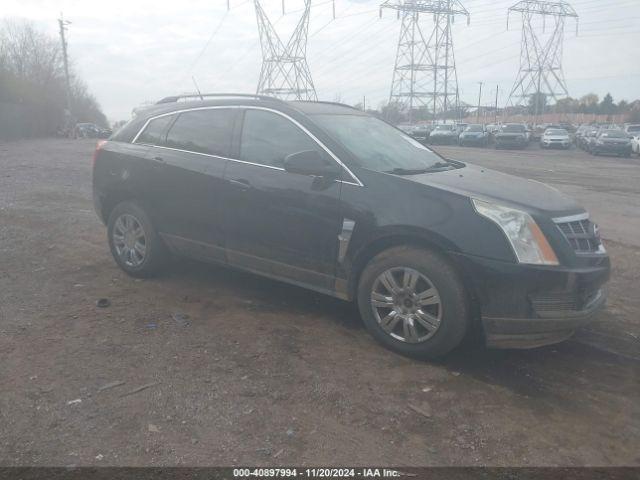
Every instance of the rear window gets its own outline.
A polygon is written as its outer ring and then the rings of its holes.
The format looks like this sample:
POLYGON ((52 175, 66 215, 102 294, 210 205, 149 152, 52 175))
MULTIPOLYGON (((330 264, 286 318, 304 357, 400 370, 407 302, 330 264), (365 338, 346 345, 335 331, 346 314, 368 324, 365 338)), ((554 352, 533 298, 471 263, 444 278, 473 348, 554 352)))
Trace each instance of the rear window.
POLYGON ((173 118, 173 115, 167 115, 151 120, 147 126, 137 139, 135 143, 141 143, 160 146, 164 145, 164 137, 167 129, 173 118))
POLYGON ((233 126, 234 111, 230 109, 208 109, 181 113, 167 134, 166 143, 167 147, 199 153, 228 157, 233 126))

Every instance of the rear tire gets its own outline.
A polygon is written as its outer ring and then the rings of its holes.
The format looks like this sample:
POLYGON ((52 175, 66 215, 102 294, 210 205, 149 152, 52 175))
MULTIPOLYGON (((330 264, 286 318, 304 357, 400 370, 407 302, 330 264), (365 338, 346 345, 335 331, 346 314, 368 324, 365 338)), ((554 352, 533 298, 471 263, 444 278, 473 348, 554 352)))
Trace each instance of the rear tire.
POLYGON ((359 311, 366 327, 373 337, 388 348, 401 354, 417 358, 430 359, 445 355, 461 343, 470 326, 470 310, 466 291, 455 270, 442 256, 432 251, 413 247, 403 246, 387 249, 372 259, 363 271, 359 281, 357 296, 359 311), (388 285, 398 287, 389 290, 388 285))
POLYGON ((130 276, 141 278, 146 278, 156 275, 165 264, 168 256, 168 251, 157 233, 149 217, 142 207, 133 201, 127 201, 119 204, 113 209, 108 220, 108 239, 111 252, 118 266, 130 276))

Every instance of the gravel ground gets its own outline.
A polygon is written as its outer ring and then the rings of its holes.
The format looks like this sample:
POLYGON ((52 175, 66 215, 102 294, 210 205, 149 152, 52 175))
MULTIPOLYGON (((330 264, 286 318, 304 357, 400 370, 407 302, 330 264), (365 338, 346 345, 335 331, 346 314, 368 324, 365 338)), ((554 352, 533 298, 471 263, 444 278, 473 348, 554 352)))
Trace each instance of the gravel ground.
POLYGON ((442 147, 446 155, 552 183, 587 205, 601 224, 614 265, 609 306, 593 325, 561 345, 526 351, 490 351, 470 343, 439 362, 419 362, 398 356, 377 345, 364 330, 352 305, 284 284, 220 268, 182 261, 158 279, 139 281, 125 276, 110 258, 104 228, 93 213, 91 199, 91 141, 37 140, 0 144, 0 465, 279 465, 385 464, 390 465, 640 465, 640 277, 639 219, 640 163, 637 159, 592 158, 581 152, 512 152, 442 147), (96 299, 109 298, 109 308, 96 308, 96 299))

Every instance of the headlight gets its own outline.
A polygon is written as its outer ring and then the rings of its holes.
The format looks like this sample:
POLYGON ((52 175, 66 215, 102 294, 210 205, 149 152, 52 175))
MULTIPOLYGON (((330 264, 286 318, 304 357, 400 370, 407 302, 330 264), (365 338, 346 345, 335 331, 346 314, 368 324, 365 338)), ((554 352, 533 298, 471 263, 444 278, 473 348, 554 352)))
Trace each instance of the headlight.
POLYGON ((555 253, 537 224, 529 214, 523 211, 509 207, 494 204, 476 199, 471 200, 477 212, 495 223, 500 227, 509 241, 519 262, 526 264, 551 265, 560 265, 555 253))

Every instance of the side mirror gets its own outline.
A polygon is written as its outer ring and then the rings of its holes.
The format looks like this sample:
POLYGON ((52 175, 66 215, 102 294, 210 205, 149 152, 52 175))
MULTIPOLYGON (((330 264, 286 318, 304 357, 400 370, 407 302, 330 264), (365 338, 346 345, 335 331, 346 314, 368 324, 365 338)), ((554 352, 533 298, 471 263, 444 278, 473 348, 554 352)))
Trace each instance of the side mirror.
POLYGON ((286 157, 284 161, 284 167, 286 172, 304 175, 316 176, 336 179, 340 177, 341 169, 338 164, 325 158, 318 152, 314 150, 304 151, 291 154, 286 157))

